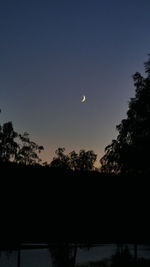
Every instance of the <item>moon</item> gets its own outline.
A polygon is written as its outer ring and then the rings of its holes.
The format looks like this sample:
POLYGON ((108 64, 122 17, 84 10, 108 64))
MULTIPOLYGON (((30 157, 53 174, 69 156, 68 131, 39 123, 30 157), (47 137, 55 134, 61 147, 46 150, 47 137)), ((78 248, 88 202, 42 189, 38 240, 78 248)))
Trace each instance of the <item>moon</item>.
POLYGON ((86 100, 85 94, 84 96, 83 94, 81 101, 81 102, 85 102, 86 100))

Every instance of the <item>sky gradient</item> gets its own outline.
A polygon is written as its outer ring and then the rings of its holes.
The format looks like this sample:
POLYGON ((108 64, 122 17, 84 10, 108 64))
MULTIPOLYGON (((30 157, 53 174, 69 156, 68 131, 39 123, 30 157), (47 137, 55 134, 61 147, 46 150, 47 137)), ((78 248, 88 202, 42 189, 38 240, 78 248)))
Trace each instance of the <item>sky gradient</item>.
POLYGON ((0 0, 0 107, 3 111, 0 115, 0 122, 12 121, 15 129, 21 133, 28 131, 31 138, 40 145, 43 145, 45 149, 41 156, 43 160, 50 162, 54 155, 54 151, 59 147, 65 147, 67 154, 74 149, 77 153, 80 149, 93 150, 98 156, 98 160, 103 156, 105 147, 118 135, 115 128, 126 115, 129 99, 134 96, 134 89, 132 76, 137 70, 143 74, 144 69, 143 64, 147 59, 147 55, 150 51, 150 0, 144 0, 21 0, 0 0), (81 97, 84 93, 87 98, 87 102, 81 103, 81 97))

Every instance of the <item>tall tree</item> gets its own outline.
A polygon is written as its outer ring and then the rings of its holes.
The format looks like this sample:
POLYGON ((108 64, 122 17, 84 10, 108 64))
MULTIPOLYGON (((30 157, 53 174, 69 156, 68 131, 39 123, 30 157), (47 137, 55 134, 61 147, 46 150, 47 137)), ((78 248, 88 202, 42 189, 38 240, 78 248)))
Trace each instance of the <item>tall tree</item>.
POLYGON ((130 99, 129 106, 127 113, 127 118, 122 120, 120 124, 116 126, 119 133, 116 140, 113 140, 112 143, 105 148, 105 155, 100 159, 101 165, 101 172, 119 172, 128 173, 132 172, 137 173, 150 172, 150 164, 148 155, 150 150, 150 54, 149 59, 144 65, 147 76, 144 78, 140 73, 136 72, 133 76, 134 83, 135 89, 135 97, 130 99))
POLYGON ((5 123, 1 126, 0 124, 0 161, 3 162, 7 162, 15 159, 15 155, 16 155, 18 147, 18 145, 15 139, 18 137, 18 133, 14 131, 13 127, 12 122, 9 122, 5 123))
POLYGON ((10 161, 24 164, 28 164, 32 165, 41 161, 38 154, 44 149, 43 146, 38 145, 34 142, 30 140, 29 135, 28 133, 24 133, 23 135, 17 133, 14 129, 12 122, 7 122, 2 125, 0 125, 0 162, 8 162, 10 161))

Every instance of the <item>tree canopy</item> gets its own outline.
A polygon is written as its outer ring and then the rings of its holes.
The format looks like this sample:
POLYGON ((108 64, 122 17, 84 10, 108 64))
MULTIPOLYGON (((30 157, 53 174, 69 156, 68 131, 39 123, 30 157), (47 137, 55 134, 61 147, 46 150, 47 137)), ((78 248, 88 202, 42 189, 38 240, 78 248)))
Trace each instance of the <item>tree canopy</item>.
POLYGON ((94 169, 94 164, 97 158, 97 156, 92 150, 86 151, 83 149, 78 152, 80 153, 76 153, 75 151, 70 152, 69 155, 67 155, 63 152, 65 152, 65 148, 58 148, 55 152, 57 156, 58 157, 54 157, 50 165, 52 167, 57 167, 66 169, 70 169, 78 171, 89 171, 94 169))
POLYGON ((117 173, 119 172, 126 173, 130 173, 132 172, 137 173, 141 173, 150 172, 149 157, 148 157, 150 149, 150 54, 148 61, 144 63, 146 77, 143 77, 138 71, 133 75, 133 79, 135 88, 135 97, 130 99, 129 106, 127 113, 127 118, 122 120, 120 124, 115 127, 119 133, 116 140, 112 140, 112 143, 105 148, 105 155, 100 159, 101 165, 101 171, 110 173, 113 172, 117 173))
POLYGON ((30 140, 29 135, 28 133, 20 134, 19 134, 14 130, 12 122, 7 122, 2 125, 0 125, 0 162, 13 162, 25 164, 25 165, 30 164, 30 165, 35 164, 40 162, 40 159, 38 154, 44 149, 43 146, 38 145, 34 142, 30 140))
POLYGON ((18 137, 17 131, 16 133, 13 128, 12 122, 8 122, 6 123, 5 123, 1 126, 0 124, 0 161, 6 162, 11 160, 15 160, 15 157, 17 153, 18 148, 19 148, 17 143, 15 139, 18 137))

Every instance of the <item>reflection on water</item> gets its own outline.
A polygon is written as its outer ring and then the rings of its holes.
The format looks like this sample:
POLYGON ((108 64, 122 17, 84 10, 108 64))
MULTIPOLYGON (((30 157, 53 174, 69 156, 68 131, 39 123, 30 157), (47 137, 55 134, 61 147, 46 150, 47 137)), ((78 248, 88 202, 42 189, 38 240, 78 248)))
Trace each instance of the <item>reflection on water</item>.
MULTIPOLYGON (((108 258, 115 254, 117 249, 117 245, 115 244, 105 244, 107 245, 103 245, 91 248, 90 250, 84 249, 78 249, 77 259, 77 263, 81 263, 91 261, 97 261, 106 258, 108 258)), ((138 257, 140 258, 141 257, 145 259, 150 259, 150 247, 148 246, 142 245, 138 245, 137 256, 138 257)), ((134 245, 132 244, 127 244, 123 246, 128 246, 130 252, 133 257, 134 255, 134 245)))
MULTIPOLYGON (((108 258, 112 258, 110 257, 115 254, 117 250, 117 245, 115 244, 104 244, 106 245, 102 245, 95 247, 90 248, 89 250, 85 248, 83 249, 78 249, 76 261, 77 264, 81 264, 89 262, 94 262, 108 258)), ((50 253, 48 249, 39 249, 33 250, 29 249, 31 250, 25 250, 21 251, 21 267, 52 267, 52 265, 50 253)), ((5 252, 1 252, 0 261, 0 267, 17 267, 17 252, 13 252, 9 255, 5 252)), ((138 245, 138 251, 137 255, 139 258, 150 259, 150 246, 140 245, 138 245)), ((134 256, 134 245, 129 244, 127 245, 132 256, 134 256)))
POLYGON ((90 261, 94 261, 101 260, 101 259, 110 257, 115 253, 116 249, 116 245, 111 244, 109 245, 103 245, 95 247, 90 248, 89 250, 87 249, 78 249, 77 258, 76 262, 79 263, 87 262, 90 261))

